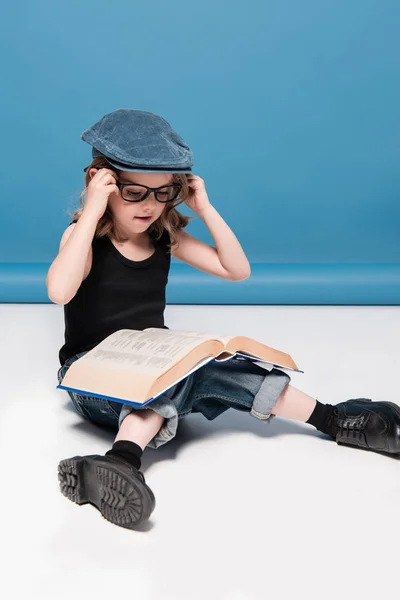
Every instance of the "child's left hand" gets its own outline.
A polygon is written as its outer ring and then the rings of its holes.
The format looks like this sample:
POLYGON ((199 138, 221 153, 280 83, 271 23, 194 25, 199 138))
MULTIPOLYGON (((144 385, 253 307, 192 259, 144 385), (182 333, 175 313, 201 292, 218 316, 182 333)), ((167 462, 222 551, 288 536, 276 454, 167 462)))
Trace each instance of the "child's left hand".
POLYGON ((189 196, 185 201, 186 205, 194 211, 197 215, 201 217, 207 209, 211 206, 205 186, 204 180, 198 176, 191 173, 187 173, 186 175, 189 188, 189 196))

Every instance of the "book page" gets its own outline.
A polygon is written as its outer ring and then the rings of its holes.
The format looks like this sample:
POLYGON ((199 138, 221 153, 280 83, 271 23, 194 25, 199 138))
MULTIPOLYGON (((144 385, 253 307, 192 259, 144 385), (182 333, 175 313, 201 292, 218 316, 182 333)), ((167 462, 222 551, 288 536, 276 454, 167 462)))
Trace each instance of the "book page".
POLYGON ((203 359, 198 363, 189 371, 183 375, 183 376, 176 380, 170 385, 164 388, 154 396, 150 399, 153 400, 157 398, 164 393, 169 389, 180 382, 181 381, 185 379, 190 375, 205 365, 214 360, 214 358, 212 357, 206 357, 203 359))
POLYGON ((243 336, 236 336, 225 343, 226 350, 237 354, 238 353, 258 360, 263 362, 267 362, 280 368, 287 368, 298 371, 298 367, 289 354, 268 346, 263 343, 251 338, 243 336))
POLYGON ((225 345, 223 346, 227 346, 227 345, 230 341, 236 337, 237 336, 228 336, 222 335, 224 336, 218 335, 216 339, 217 339, 220 341, 225 345))
POLYGON ((152 328, 143 331, 121 330, 108 337, 79 360, 88 363, 93 363, 100 367, 103 362, 104 368, 108 368, 142 374, 157 375, 171 368, 191 351, 202 343, 216 338, 209 334, 195 332, 179 331, 164 329, 152 328))
MULTIPOLYGON (((236 358, 244 360, 250 360, 259 366, 270 371, 275 367, 281 370, 296 371, 303 373, 304 371, 300 370, 288 354, 267 346, 265 344, 254 339, 242 336, 219 336, 218 340, 222 342, 226 348, 229 347, 229 350, 221 355, 224 360, 224 355, 228 352, 235 354, 236 358), (266 350, 270 356, 267 358, 262 358, 266 350), (260 355, 254 353, 258 348, 260 355), (231 341, 234 342, 235 348, 232 347, 231 341), (279 359, 283 359, 282 365, 279 359)), ((218 362, 219 357, 215 358, 218 362)))

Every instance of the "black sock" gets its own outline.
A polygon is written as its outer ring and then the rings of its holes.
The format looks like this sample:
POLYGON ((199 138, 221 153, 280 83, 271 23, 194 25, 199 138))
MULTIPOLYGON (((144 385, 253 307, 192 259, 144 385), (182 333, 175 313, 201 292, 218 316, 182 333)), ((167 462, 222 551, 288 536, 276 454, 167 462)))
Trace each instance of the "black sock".
POLYGON ((114 443, 112 449, 107 452, 105 456, 110 455, 116 458, 121 458, 128 462, 137 469, 139 470, 141 466, 141 458, 143 451, 141 447, 135 443, 130 441, 121 440, 114 443))
POLYGON ((317 401, 315 408, 308 420, 306 422, 314 426, 318 430, 336 439, 336 434, 338 429, 336 419, 335 406, 327 404, 323 404, 317 401))

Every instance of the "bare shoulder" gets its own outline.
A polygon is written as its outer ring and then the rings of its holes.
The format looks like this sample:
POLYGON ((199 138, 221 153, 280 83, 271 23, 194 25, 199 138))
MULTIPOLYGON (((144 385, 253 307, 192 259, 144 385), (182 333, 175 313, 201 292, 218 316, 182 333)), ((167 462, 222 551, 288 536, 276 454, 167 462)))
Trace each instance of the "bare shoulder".
POLYGON ((66 228, 61 238, 59 246, 59 250, 61 250, 71 235, 74 229, 75 229, 76 223, 72 223, 66 228))
MULTIPOLYGON (((65 230, 61 238, 59 248, 59 252, 61 251, 72 234, 76 226, 76 223, 71 223, 65 230)), ((92 247, 90 246, 85 266, 84 274, 83 279, 85 279, 89 275, 92 265, 92 247)))

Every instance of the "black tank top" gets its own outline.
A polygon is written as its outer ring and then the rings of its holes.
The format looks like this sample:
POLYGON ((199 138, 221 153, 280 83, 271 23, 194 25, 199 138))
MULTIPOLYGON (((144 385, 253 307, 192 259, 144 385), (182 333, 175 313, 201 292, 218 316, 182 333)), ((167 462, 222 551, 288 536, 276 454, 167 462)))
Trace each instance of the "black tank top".
POLYGON ((61 364, 74 355, 91 349, 109 335, 120 329, 129 329, 142 330, 149 327, 164 328, 165 292, 170 265, 169 234, 165 229, 160 240, 154 240, 155 250, 150 257, 142 261, 133 261, 123 256, 112 243, 108 236, 93 239, 92 245, 93 257, 91 271, 82 283, 73 299, 64 306, 65 330, 65 343, 59 353, 59 359, 61 364))

